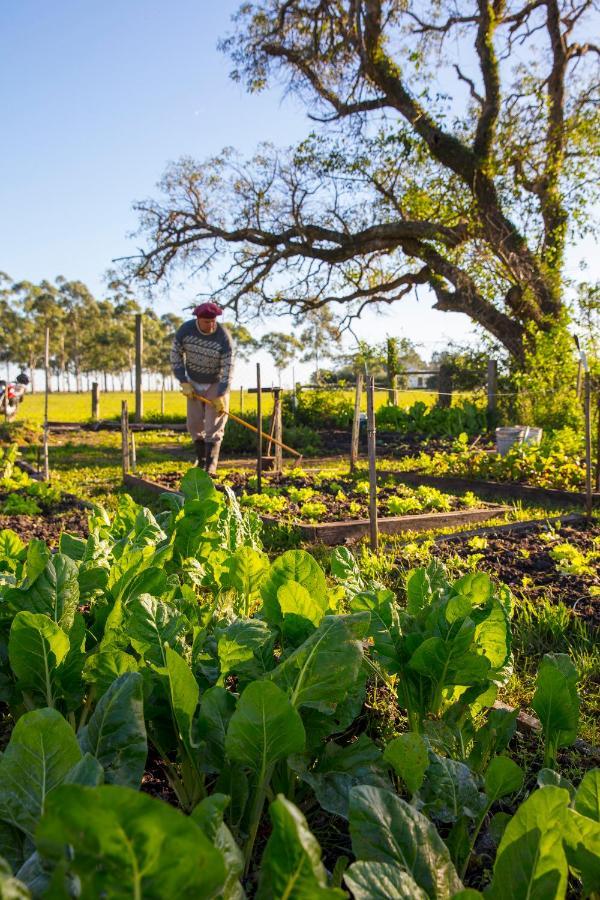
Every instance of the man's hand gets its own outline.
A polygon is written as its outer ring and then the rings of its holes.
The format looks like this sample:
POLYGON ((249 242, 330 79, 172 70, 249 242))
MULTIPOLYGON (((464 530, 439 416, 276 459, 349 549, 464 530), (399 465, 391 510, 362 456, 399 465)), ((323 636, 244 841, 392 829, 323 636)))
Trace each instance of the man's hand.
POLYGON ((187 382, 181 382, 181 390, 186 398, 191 398, 193 394, 193 387, 191 383, 187 382))
POLYGON ((226 412, 225 402, 223 397, 217 396, 216 398, 212 399, 212 403, 218 415, 220 415, 226 412))

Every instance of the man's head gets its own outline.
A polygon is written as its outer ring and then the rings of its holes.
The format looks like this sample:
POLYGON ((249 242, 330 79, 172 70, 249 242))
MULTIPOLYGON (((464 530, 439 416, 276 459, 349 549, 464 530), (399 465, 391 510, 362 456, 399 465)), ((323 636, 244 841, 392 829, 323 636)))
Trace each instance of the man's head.
POLYGON ((217 325, 216 317, 222 314, 222 309, 216 304, 212 302, 206 302, 194 308, 193 313, 195 315, 199 330, 203 333, 210 334, 216 331, 217 325))

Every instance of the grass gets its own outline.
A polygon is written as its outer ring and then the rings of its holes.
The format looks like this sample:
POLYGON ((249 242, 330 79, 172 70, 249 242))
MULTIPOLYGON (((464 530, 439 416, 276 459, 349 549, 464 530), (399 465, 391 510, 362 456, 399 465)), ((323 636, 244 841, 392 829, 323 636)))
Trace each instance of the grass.
MULTIPOLYGON (((49 398, 49 417, 50 421, 79 422, 88 422, 91 417, 91 392, 78 393, 52 393, 49 398)), ((122 400, 127 400, 130 417, 135 409, 135 394, 131 392, 109 392, 100 394, 100 417, 106 419, 114 419, 120 416, 122 400)), ((33 425, 40 425, 44 419, 44 393, 27 394, 17 413, 15 421, 27 422, 33 425)), ((244 390, 242 398, 240 389, 233 389, 231 396, 231 411, 236 414, 256 412, 256 394, 250 394, 244 390)), ((179 391, 165 391, 164 415, 180 418, 185 416, 185 399, 179 391)), ((399 405, 406 409, 418 400, 432 405, 437 395, 424 391, 415 390, 399 392, 399 405)), ((161 393, 157 391, 144 392, 144 415, 150 418, 161 414, 161 393)), ((263 413, 268 416, 272 411, 272 394, 266 392, 263 398, 263 413)), ((387 390, 376 391, 376 408, 387 403, 387 390)), ((349 390, 341 392, 349 399, 354 399, 354 391, 349 390)), ((362 409, 366 411, 366 395, 363 395, 362 409)))

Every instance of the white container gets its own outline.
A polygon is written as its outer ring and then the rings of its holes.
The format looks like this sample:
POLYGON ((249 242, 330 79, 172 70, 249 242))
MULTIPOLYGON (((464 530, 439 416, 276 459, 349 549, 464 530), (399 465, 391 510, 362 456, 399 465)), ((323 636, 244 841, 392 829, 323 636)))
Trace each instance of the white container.
POLYGON ((516 444, 524 444, 539 445, 541 441, 543 432, 541 428, 530 426, 505 426, 496 429, 496 450, 502 457, 516 444))

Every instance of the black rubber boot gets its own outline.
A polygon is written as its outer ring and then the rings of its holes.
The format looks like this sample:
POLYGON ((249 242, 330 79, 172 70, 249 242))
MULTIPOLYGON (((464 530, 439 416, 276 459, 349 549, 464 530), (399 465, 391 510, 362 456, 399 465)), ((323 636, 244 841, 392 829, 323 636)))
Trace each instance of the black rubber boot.
POLYGON ((196 466, 200 468, 205 468, 206 446, 204 439, 198 439, 194 441, 194 446, 197 458, 196 466))
POLYGON ((206 442, 206 460, 205 469, 210 476, 216 475, 220 451, 221 441, 212 443, 206 442))

